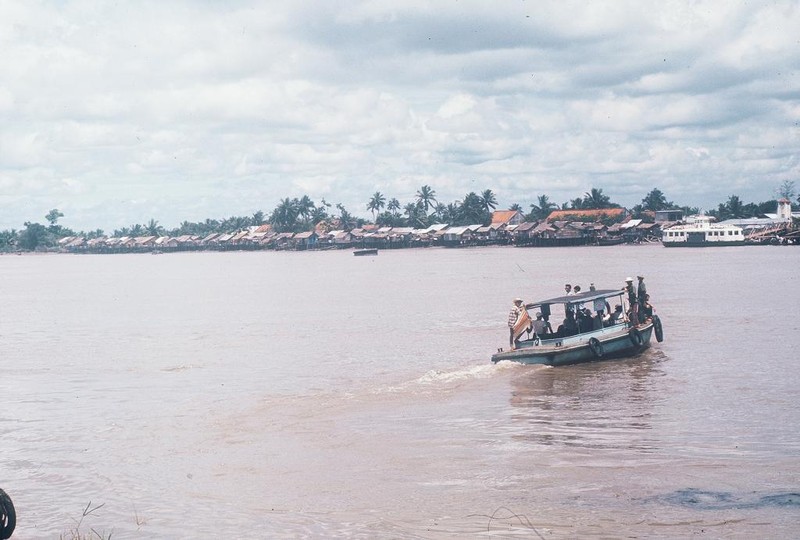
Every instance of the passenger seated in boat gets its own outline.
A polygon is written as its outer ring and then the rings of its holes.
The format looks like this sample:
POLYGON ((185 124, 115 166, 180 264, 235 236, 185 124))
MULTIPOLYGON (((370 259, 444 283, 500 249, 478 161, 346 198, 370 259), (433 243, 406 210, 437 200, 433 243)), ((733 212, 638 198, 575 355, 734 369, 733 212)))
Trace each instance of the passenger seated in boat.
POLYGON ((580 333, 588 332, 593 330, 593 323, 591 313, 588 308, 583 308, 578 310, 577 314, 578 316, 578 329, 580 333))
POLYGON ((532 324, 535 336, 542 337, 549 333, 552 333, 549 322, 545 321, 541 312, 536 312, 535 319, 532 324))
POLYGON ((610 314, 608 318, 608 322, 607 326, 612 326, 619 323, 622 316, 622 306, 618 304, 615 307, 614 311, 610 314))
POLYGON ((567 311, 563 324, 559 326, 557 334, 561 337, 564 337, 574 335, 578 333, 578 325, 574 315, 572 311, 567 311))
POLYGON ((603 329, 605 323, 606 317, 603 309, 597 310, 597 315, 593 319, 593 330, 603 329))

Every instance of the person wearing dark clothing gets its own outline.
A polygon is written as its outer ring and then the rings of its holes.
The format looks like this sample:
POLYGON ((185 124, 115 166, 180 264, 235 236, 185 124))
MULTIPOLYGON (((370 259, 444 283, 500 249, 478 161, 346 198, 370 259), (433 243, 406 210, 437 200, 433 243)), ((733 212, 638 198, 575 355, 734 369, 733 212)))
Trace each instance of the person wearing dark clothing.
POLYGON ((640 307, 640 311, 639 313, 641 318, 646 322, 653 319, 653 308, 649 301, 649 295, 645 294, 643 303, 640 307))
POLYGON ((616 305, 614 311, 610 313, 608 321, 608 326, 612 326, 618 323, 619 319, 622 317, 622 305, 616 305))
POLYGON ((626 284, 623 290, 627 293, 627 297, 629 305, 629 320, 635 325, 639 325, 638 316, 638 304, 636 290, 633 285, 633 279, 629 276, 626 280, 626 284))
MULTIPOLYGON (((647 297, 647 291, 643 275, 637 276, 638 281, 637 292, 637 296, 639 304, 639 313, 641 314, 644 306, 646 295, 647 297)), ((642 315, 640 318, 645 319, 642 315)))

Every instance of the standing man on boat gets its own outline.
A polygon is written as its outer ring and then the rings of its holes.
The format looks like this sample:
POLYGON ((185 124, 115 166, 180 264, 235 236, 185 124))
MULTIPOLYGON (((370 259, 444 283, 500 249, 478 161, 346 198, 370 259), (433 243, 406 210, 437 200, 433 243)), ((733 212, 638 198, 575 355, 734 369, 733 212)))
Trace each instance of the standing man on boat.
POLYGON ((637 299, 636 290, 633 285, 633 278, 627 276, 625 286, 623 289, 627 294, 629 306, 629 317, 631 322, 635 325, 639 325, 638 316, 638 309, 639 305, 637 299))
POLYGON ((517 324, 525 311, 522 299, 517 298, 513 300, 513 305, 509 313, 508 320, 509 332, 510 330, 509 344, 513 351, 515 347, 516 338, 515 331, 517 324))
POLYGON ((643 314, 646 301, 647 293, 646 286, 644 282, 644 278, 642 275, 638 275, 637 278, 638 279, 637 296, 639 305, 638 308, 638 312, 642 320, 644 319, 643 314))

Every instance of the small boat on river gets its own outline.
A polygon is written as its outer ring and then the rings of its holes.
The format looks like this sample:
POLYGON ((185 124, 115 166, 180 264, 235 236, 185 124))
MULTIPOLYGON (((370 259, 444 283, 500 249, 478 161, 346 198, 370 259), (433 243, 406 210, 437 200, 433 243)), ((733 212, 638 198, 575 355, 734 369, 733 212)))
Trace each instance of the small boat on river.
POLYGON ((360 256, 377 255, 378 253, 378 249, 376 248, 364 248, 362 249, 357 249, 353 251, 354 256, 360 256))
POLYGON ((511 361, 527 364, 540 364, 556 366, 587 362, 610 358, 616 358, 636 355, 649 347, 654 335, 658 342, 663 341, 663 328, 660 318, 654 314, 636 325, 624 315, 624 297, 626 293, 622 290, 598 290, 557 297, 526 304, 524 310, 515 327, 515 335, 519 336, 529 331, 527 339, 517 339, 512 350, 499 349, 492 357, 492 362, 511 361), (537 310, 547 327, 538 335, 527 310, 537 310), (554 332, 548 320, 554 318, 566 322, 554 332), (611 310, 609 300, 614 301, 619 308, 611 310), (619 318, 607 316, 611 314, 620 314, 619 318), (597 315, 590 316, 592 309, 597 315))

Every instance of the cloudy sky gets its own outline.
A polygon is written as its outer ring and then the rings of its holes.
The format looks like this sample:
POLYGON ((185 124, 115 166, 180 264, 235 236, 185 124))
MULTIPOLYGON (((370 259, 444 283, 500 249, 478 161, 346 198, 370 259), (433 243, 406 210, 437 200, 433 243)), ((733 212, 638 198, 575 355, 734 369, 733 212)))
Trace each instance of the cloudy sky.
POLYGON ((771 199, 782 180, 800 180, 800 4, 796 1, 757 2, 707 1, 385 1, 140 1, 132 2, 0 0, 0 229, 22 228, 25 221, 42 221, 52 207, 66 214, 59 223, 77 230, 113 229, 154 219, 169 228, 192 221, 271 211, 281 198, 306 196, 343 204, 355 215, 369 216, 365 205, 375 190, 408 203, 423 183, 432 186, 441 202, 453 202, 471 191, 494 190, 501 206, 530 203, 543 193, 560 204, 597 186, 618 203, 632 207, 656 186, 677 203, 711 209, 735 193, 748 203, 771 199))

